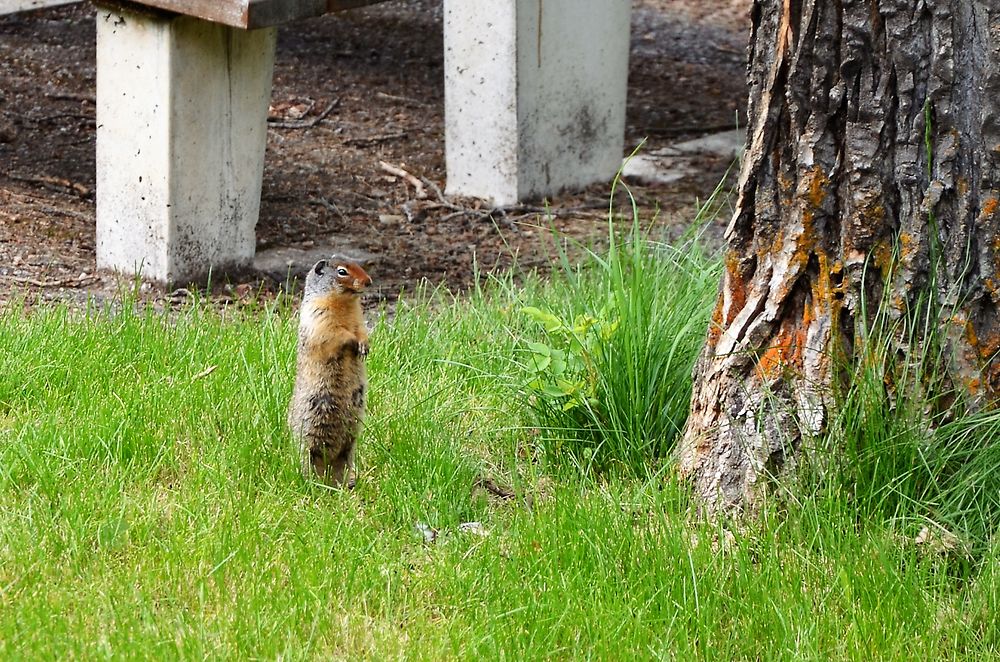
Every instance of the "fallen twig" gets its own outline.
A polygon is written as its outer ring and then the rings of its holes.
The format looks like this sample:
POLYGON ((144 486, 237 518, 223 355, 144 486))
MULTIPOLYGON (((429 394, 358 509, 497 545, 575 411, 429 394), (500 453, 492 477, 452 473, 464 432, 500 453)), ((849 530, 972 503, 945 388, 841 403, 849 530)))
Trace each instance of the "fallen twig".
POLYGON ((217 369, 217 365, 212 365, 198 373, 191 378, 191 381, 195 381, 199 379, 203 378, 209 375, 217 369))
POLYGON ((490 494, 504 500, 513 499, 516 495, 514 491, 508 487, 499 484, 491 478, 479 477, 474 481, 473 485, 484 490, 490 494))
POLYGON ((57 100, 66 100, 84 102, 95 104, 96 100, 94 96, 74 93, 50 93, 45 94, 46 98, 57 100))
POLYGON ((427 105, 427 104, 419 100, 413 98, 385 93, 383 92, 376 92, 375 95, 378 98, 389 100, 402 102, 416 106, 423 107, 427 105))
POLYGON ((446 222, 451 220, 455 218, 467 215, 472 215, 483 210, 476 210, 469 208, 471 209, 460 209, 444 216, 439 220, 442 222, 446 222))
POLYGON ((57 187, 64 190, 69 189, 84 197, 89 197, 91 190, 84 185, 61 178, 44 176, 22 175, 15 173, 11 173, 7 176, 13 180, 31 183, 40 184, 47 187, 57 187))
POLYGON ((442 206, 455 210, 464 210, 466 209, 449 201, 446 198, 438 185, 425 177, 421 177, 422 182, 435 193, 435 195, 442 206))
POLYGON ((388 142, 393 140, 406 138, 408 134, 404 131, 382 134, 363 137, 348 138, 344 139, 343 144, 350 146, 368 146, 388 142))
POLYGON ((382 170, 388 173, 403 179, 414 187, 416 198, 422 200, 427 198, 427 194, 423 182, 419 179, 401 167, 395 166, 384 161, 379 161, 379 165, 382 170))
POLYGON ((90 222, 94 221, 94 215, 67 209, 62 209, 51 207, 40 207, 35 210, 43 213, 55 215, 60 215, 78 219, 90 222))
MULTIPOLYGON (((33 205, 29 202, 15 201, 8 204, 6 208, 21 212, 27 211, 52 215, 59 215, 78 219, 89 222, 93 222, 94 218, 93 213, 89 214, 68 209, 61 209, 53 207, 33 205)), ((15 214, 9 212, 5 209, 0 209, 0 214, 3 214, 9 218, 17 218, 15 214)), ((48 199, 35 196, 16 196, 23 199, 38 200, 46 200, 48 199)))
POLYGON ((339 98, 331 101, 329 105, 320 113, 316 116, 307 120, 299 120, 277 121, 268 120, 268 127, 291 129, 310 128, 315 126, 322 121, 338 106, 340 102, 339 98))
POLYGON ((31 117, 25 118, 36 124, 51 122, 64 119, 74 119, 87 121, 92 123, 96 121, 94 115, 87 115, 80 113, 58 113, 50 115, 35 118, 31 117))
MULTIPOLYGON (((455 210, 453 213, 443 216, 441 220, 446 221, 462 216, 473 216, 481 220, 492 216, 502 217, 507 220, 519 220, 535 214, 544 214, 552 218, 567 214, 580 214, 595 215, 595 210, 604 206, 588 204, 569 207, 545 207, 520 204, 487 208, 464 208, 450 204, 444 205, 455 210)), ((604 212, 597 213, 603 217, 604 212)))
POLYGON ((44 288, 57 287, 79 287, 99 279, 98 275, 88 275, 84 274, 74 278, 58 280, 40 280, 27 277, 18 277, 14 276, 0 275, 0 279, 20 284, 32 285, 38 287, 44 288))
POLYGON ((337 214, 340 218, 346 222, 348 219, 338 206, 324 197, 319 197, 308 200, 309 205, 310 204, 321 206, 329 211, 332 211, 337 214))

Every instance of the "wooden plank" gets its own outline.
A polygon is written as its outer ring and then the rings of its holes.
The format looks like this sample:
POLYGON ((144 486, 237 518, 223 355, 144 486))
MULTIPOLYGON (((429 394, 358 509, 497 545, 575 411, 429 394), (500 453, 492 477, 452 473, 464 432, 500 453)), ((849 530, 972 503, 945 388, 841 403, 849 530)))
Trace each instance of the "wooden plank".
POLYGON ((81 0, 0 0, 0 14, 6 14, 32 10, 61 5, 72 4, 81 0))
POLYGON ((240 28, 247 28, 247 6, 248 0, 143 0, 139 2, 133 2, 126 0, 115 0, 103 1, 99 3, 111 6, 117 6, 134 11, 142 11, 143 7, 163 10, 173 13, 191 16, 218 23, 240 28))
MULTIPOLYGON (((137 0, 98 0, 102 4, 126 8, 136 11, 143 7, 150 7, 178 14, 191 16, 243 29, 252 29, 276 26, 333 12, 356 8, 384 1, 380 0, 137 0)), ((61 0, 0 0, 0 2, 19 2, 44 1, 52 2, 61 0)))
POLYGON ((280 25, 302 18, 318 16, 326 13, 326 0, 248 0, 247 15, 247 28, 259 28, 280 25))
MULTIPOLYGON (((98 0, 98 4, 129 9, 136 12, 142 7, 149 7, 245 29, 261 28, 275 26, 328 13, 361 7, 378 3, 385 0, 137 0, 98 0)), ((82 0, 0 0, 0 15, 80 2, 82 0)))
POLYGON ((279 25, 301 19, 319 16, 329 13, 356 8, 378 3, 385 0, 249 0, 247 28, 258 28, 279 25))

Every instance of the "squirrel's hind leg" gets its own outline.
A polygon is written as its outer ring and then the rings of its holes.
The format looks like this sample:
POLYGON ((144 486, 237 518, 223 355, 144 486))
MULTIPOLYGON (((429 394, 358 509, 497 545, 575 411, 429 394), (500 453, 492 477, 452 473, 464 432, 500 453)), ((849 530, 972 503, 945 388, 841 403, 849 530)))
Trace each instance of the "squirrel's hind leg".
POLYGON ((338 487, 345 487, 348 489, 353 489, 356 482, 356 476, 354 468, 354 444, 350 443, 343 448, 333 457, 328 469, 326 480, 330 485, 338 487))
POLYGON ((316 477, 328 486, 354 488, 355 474, 353 467, 354 445, 350 445, 339 449, 321 446, 309 448, 303 455, 303 473, 306 478, 316 477))

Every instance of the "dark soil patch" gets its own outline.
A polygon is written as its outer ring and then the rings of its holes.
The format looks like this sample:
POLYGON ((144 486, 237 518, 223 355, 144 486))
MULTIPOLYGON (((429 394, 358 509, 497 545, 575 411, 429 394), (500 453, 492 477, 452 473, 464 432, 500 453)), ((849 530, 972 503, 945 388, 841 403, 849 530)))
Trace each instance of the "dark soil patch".
MULTIPOLYGON (((370 270, 384 296, 426 280, 461 290, 472 281, 475 261, 484 271, 511 266, 515 254, 522 267, 546 267, 549 222, 572 237, 590 238, 602 235, 609 182, 546 200, 554 219, 526 209, 505 214, 463 213, 414 201, 413 187, 379 167, 382 160, 444 186, 441 0, 407 0, 303 22, 280 30, 270 119, 277 122, 314 118, 334 104, 327 117, 310 128, 270 128, 257 249, 330 243, 347 244, 374 256, 370 270)), ((69 298, 114 293, 115 278, 94 273, 94 102, 94 6, 83 4, 0 17, 0 301, 25 288, 32 299, 69 298)), ((735 126, 745 109, 744 57, 746 0, 687 1, 636 0, 634 12, 626 140, 630 148, 647 139, 647 150, 735 126)), ((671 185, 630 185, 644 218, 679 227, 692 217, 695 200, 707 197, 729 165, 721 158, 700 159, 697 173, 671 185)), ((272 282, 250 279, 250 289, 272 282)), ((463 207, 475 207, 476 201, 461 200, 463 207)))

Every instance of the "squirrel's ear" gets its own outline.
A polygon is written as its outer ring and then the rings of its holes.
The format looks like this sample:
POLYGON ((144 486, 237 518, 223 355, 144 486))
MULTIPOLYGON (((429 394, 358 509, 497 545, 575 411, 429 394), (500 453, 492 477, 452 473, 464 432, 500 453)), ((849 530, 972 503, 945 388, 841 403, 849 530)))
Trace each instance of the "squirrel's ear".
POLYGON ((327 260, 321 260, 316 263, 313 269, 316 275, 322 275, 324 270, 327 265, 327 260))

